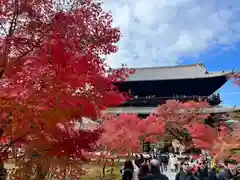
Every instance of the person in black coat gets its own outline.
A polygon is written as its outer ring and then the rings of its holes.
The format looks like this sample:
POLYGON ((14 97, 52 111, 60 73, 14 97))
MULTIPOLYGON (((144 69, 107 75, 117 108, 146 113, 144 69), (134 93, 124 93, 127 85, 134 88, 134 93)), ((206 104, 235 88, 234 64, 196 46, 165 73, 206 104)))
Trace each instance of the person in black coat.
POLYGON ((122 177, 122 180, 132 180, 133 178, 134 167, 132 161, 130 160, 126 160, 124 164, 124 167, 122 175, 123 173, 122 177))
POLYGON ((159 161, 160 166, 160 170, 163 174, 163 168, 164 170, 163 165, 162 156, 160 152, 159 154, 158 154, 156 159, 159 161))
POLYGON ((209 174, 209 180, 217 180, 217 174, 218 174, 220 169, 220 165, 219 162, 216 161, 214 166, 211 168, 210 167, 209 174))
POLYGON ((139 170, 138 179, 141 180, 153 180, 151 172, 150 173, 150 168, 148 163, 142 163, 140 169, 139 170))
POLYGON ((226 166, 227 165, 225 169, 221 172, 220 172, 218 176, 218 180, 240 180, 240 173, 237 168, 237 164, 238 164, 236 160, 227 160, 229 161, 225 161, 226 166))
POLYGON ((208 179, 211 180, 217 180, 217 169, 215 168, 211 168, 209 171, 208 179))
POLYGON ((198 179, 191 171, 191 167, 188 161, 186 160, 185 160, 181 162, 181 165, 180 172, 177 173, 175 177, 175 180, 198 180, 198 179))
POLYGON ((163 170, 166 171, 167 171, 167 169, 169 161, 169 155, 167 154, 163 154, 162 156, 163 170))
POLYGON ((165 175, 160 172, 160 165, 158 160, 154 159, 153 158, 150 162, 150 168, 151 176, 152 180, 169 180, 169 178, 165 175))
POLYGON ((195 173, 195 176, 200 180, 207 180, 209 179, 209 175, 207 163, 205 160, 200 160, 198 163, 199 167, 195 173))

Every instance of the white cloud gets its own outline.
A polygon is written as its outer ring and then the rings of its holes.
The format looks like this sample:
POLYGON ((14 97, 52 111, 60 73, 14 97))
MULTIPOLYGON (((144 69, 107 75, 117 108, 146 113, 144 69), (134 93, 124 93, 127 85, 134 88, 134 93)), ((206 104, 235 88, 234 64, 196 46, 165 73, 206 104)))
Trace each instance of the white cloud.
POLYGON ((240 39, 240 23, 236 20, 239 13, 240 4, 240 0, 137 0, 105 0, 104 4, 104 8, 112 12, 114 20, 114 25, 121 27, 122 37, 118 45, 120 50, 114 55, 110 56, 109 61, 114 67, 121 63, 125 63, 134 67, 138 66, 167 65, 173 65, 179 63, 182 56, 194 56, 218 45, 231 45, 236 41, 240 39))

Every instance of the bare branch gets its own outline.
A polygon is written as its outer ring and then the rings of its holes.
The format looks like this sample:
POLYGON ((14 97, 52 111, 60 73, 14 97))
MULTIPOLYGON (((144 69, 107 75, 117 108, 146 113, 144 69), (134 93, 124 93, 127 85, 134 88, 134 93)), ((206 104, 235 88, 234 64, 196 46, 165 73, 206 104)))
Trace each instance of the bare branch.
POLYGON ((15 10, 13 16, 11 20, 10 26, 7 36, 10 37, 12 36, 16 29, 18 16, 19 16, 19 5, 18 0, 15 0, 15 10))

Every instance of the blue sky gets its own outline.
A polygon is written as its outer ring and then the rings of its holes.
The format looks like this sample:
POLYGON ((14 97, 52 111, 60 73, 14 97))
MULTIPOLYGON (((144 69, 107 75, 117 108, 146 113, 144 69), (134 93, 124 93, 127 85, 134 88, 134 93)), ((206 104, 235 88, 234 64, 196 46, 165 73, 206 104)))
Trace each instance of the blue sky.
MULTIPOLYGON (((182 58, 182 64, 189 64, 193 62, 198 63, 204 63, 206 70, 207 68, 210 72, 213 71, 240 71, 240 59, 239 61, 240 55, 240 45, 236 43, 236 48, 228 50, 221 50, 216 53, 212 51, 207 51, 200 54, 198 58, 194 59, 195 58, 182 58)), ((236 86, 233 82, 229 80, 224 86, 220 88, 217 92, 219 92, 224 105, 229 106, 237 105, 240 106, 240 87, 236 86)))
MULTIPOLYGON (((158 66, 165 66, 183 64, 200 63, 204 63, 206 68, 210 71, 236 70, 240 70, 240 63, 238 59, 240 58, 240 0, 153 0, 149 1, 145 0, 104 0, 104 9, 111 12, 113 16, 113 24, 121 28, 122 36, 118 44, 119 50, 117 53, 108 57, 108 61, 112 66, 116 67, 123 63, 131 67, 158 66)), ((240 90, 229 82, 219 90, 222 99, 225 105, 240 105, 239 96, 240 90)))

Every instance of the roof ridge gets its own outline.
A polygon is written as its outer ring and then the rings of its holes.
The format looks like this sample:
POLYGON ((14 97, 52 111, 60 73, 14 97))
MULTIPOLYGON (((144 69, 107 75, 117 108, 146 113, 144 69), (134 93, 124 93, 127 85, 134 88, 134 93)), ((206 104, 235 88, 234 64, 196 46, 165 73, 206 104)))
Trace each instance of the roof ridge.
POLYGON ((202 71, 205 73, 208 73, 208 71, 205 67, 204 64, 197 64, 196 66, 202 71))
POLYGON ((129 67, 130 69, 134 69, 138 70, 143 69, 160 69, 171 68, 175 68, 188 67, 192 67, 197 66, 195 67, 199 66, 203 67, 205 70, 204 65, 203 63, 196 63, 198 64, 193 64, 181 65, 167 66, 159 66, 155 67, 157 66, 151 67, 139 67, 133 68, 135 67, 129 67))

